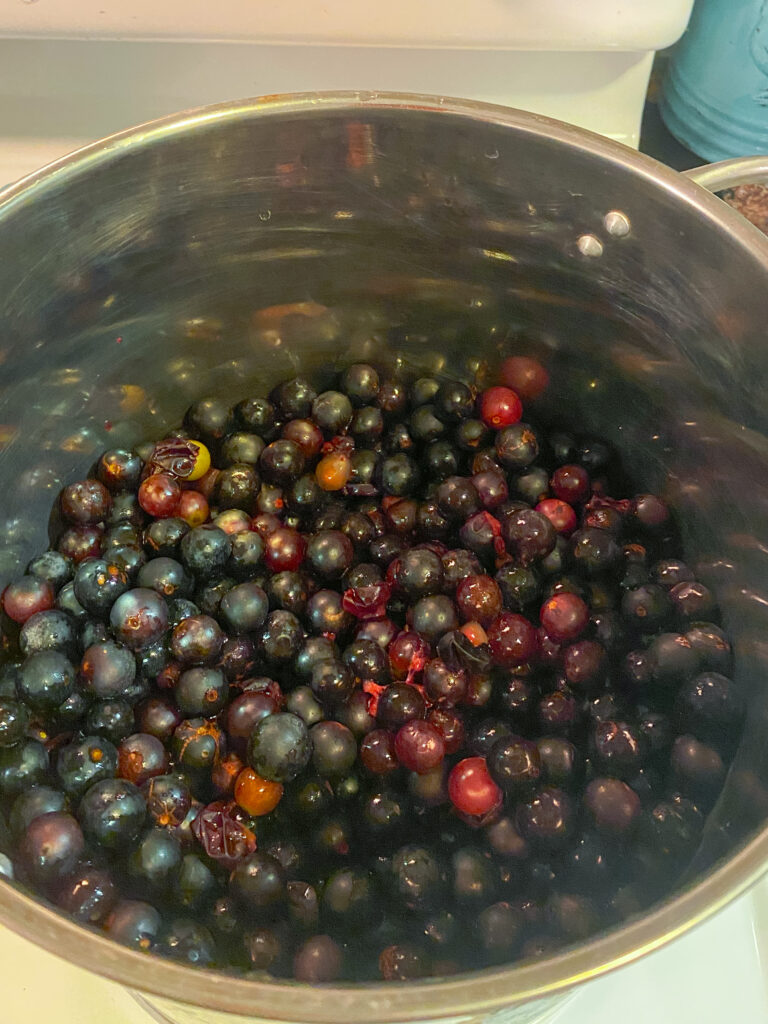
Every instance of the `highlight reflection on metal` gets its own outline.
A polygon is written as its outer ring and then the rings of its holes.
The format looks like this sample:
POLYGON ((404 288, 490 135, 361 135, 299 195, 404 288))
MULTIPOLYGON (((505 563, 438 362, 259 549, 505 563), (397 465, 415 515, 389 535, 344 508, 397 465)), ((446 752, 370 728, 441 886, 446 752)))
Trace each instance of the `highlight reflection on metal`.
POLYGON ((602 243, 594 234, 582 234, 577 241, 577 247, 584 256, 595 258, 599 257, 603 254, 604 248, 602 243))
POLYGON ((615 237, 625 237, 631 231, 631 225, 629 220, 623 212, 615 210, 611 210, 604 216, 603 223, 607 232, 615 237))
POLYGON ((0 195, 0 408, 3 547, 0 551, 0 585, 41 546, 52 493, 62 481, 87 469, 97 449, 163 435, 193 398, 208 391, 235 399, 301 367, 323 375, 352 358, 404 361, 419 367, 492 364, 523 335, 551 364, 553 411, 619 441, 640 487, 663 490, 680 508, 690 557, 718 593, 725 621, 737 637, 738 674, 751 706, 747 733, 684 890, 642 917, 547 960, 406 986, 332 986, 316 989, 230 977, 221 985, 209 973, 134 953, 72 923, 9 886, 0 885, 0 919, 44 946, 133 987, 203 1007, 263 1019, 337 1024, 481 1015, 561 990, 656 948, 716 910, 751 883, 768 865, 768 642, 768 562, 760 551, 768 541, 768 356, 768 241, 703 189, 644 157, 579 130, 508 109, 427 97, 347 94, 273 98, 216 107, 151 124, 81 151, 0 195), (580 257, 574 240, 606 229, 606 211, 622 211, 632 231, 607 243, 599 260, 580 257))

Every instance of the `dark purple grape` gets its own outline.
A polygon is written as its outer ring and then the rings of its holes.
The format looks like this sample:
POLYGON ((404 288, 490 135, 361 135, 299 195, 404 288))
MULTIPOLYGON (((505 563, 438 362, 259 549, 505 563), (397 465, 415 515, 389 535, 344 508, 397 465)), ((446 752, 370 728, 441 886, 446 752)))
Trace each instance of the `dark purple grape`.
POLYGON ((142 838, 127 860, 127 873, 135 892, 150 896, 159 896, 165 894, 178 873, 182 858, 182 845, 171 829, 152 827, 142 838))
POLYGON ((518 909, 508 902, 497 902, 483 909, 477 916, 474 924, 480 945, 487 955, 491 963, 502 963, 513 957, 521 941, 525 924, 522 916, 518 909))
POLYGON ((690 735, 682 735, 675 740, 671 753, 671 765, 673 774, 681 791, 695 800, 699 799, 705 802, 712 801, 719 792, 725 777, 725 767, 719 752, 690 735))
POLYGON ((49 759, 46 749, 37 739, 28 738, 10 747, 0 749, 0 794, 8 798, 14 797, 31 787, 43 784, 48 781, 49 759))
POLYGON ((595 722, 592 733, 591 744, 594 761, 600 771, 622 778, 629 779, 643 766, 646 754, 644 740, 639 730, 626 722, 609 719, 595 722))
POLYGON ((18 683, 19 696, 34 710, 44 713, 49 713, 53 711, 73 693, 75 682, 75 672, 71 663, 61 652, 53 650, 43 650, 28 656, 22 665, 18 683))
POLYGON ((85 651, 81 662, 79 676, 80 684, 87 696, 101 700, 123 699, 133 686, 136 675, 136 662, 133 654, 128 648, 109 640, 89 646, 85 651))
POLYGON ((298 716, 286 713, 276 713, 260 720, 252 732, 248 747, 248 761, 258 774, 263 778, 279 782, 287 782, 297 777, 308 764, 312 754, 312 742, 306 725, 298 716))
POLYGON ((232 539, 222 530, 210 523, 192 529, 185 533, 181 539, 179 549, 182 563, 189 572, 198 577, 212 577, 225 568, 232 551, 232 539))
POLYGON ((678 584, 669 591, 669 597, 675 617, 685 628, 690 624, 697 621, 710 620, 716 617, 718 612, 716 600, 711 591, 703 584, 695 581, 686 581, 678 584))
POLYGON ((589 577, 599 576, 612 570, 621 559, 621 549, 612 535, 607 531, 591 527, 587 527, 576 531, 571 538, 571 549, 574 565, 577 570, 589 577))
POLYGON ((647 652, 653 680, 660 688, 667 689, 676 687, 696 673, 700 663, 699 656, 687 638, 683 634, 667 633, 659 633, 649 645, 647 652))
POLYGON ((245 912, 253 914, 261 913, 283 901, 286 896, 286 881, 283 869, 277 860, 265 853, 255 852, 245 859, 238 862, 231 876, 229 886, 231 894, 245 912))
POLYGON ((28 565, 26 571, 29 574, 49 582, 56 592, 68 582, 72 580, 74 572, 74 566, 71 559, 55 550, 49 550, 34 558, 28 565))
POLYGON ((425 702, 418 690, 407 684, 396 683, 389 686, 379 698, 376 716, 379 724, 388 729, 396 731, 410 720, 423 718, 425 714, 425 702))
POLYGON ((704 825, 704 816, 694 803, 678 794, 673 794, 670 798, 660 801, 646 813, 643 825, 643 838, 658 854, 677 862, 691 855, 699 842, 704 825))
POLYGON ((168 610, 164 599, 153 590, 145 588, 137 588, 123 593, 110 608, 110 624, 117 640, 132 650, 138 650, 148 646, 161 637, 168 624, 168 610))
POLYGON ((722 629, 713 623, 707 622, 696 622, 687 630, 685 637, 699 657, 700 668, 704 671, 708 670, 721 673, 727 676, 731 675, 733 667, 733 654, 731 645, 726 635, 722 629))
POLYGON ((738 686, 724 675, 716 672, 705 672, 684 683, 678 692, 675 704, 675 714, 680 730, 690 732, 699 739, 717 746, 728 745, 737 737, 745 712, 744 698, 738 686))
POLYGON ((73 587, 75 596, 82 606, 93 616, 99 618, 106 618, 114 602, 129 589, 128 576, 120 567, 105 559, 88 559, 78 566, 74 576, 73 587))
POLYGON ((495 449, 498 460, 507 468, 512 470, 525 468, 533 463, 539 454, 539 442, 535 432, 530 425, 520 422, 505 427, 496 434, 495 449))
POLYGON ((316 935, 307 940, 297 951, 294 958, 293 967, 294 978, 299 981, 311 984, 329 983, 334 981, 342 974, 344 956, 342 949, 329 935, 316 935))
POLYGON ((304 638, 304 633, 296 616, 287 611, 277 610, 269 614, 261 631, 261 644, 264 655, 268 663, 275 665, 287 664, 294 659, 299 650, 304 638))
POLYGON ((315 696, 323 706, 328 707, 347 703, 352 695, 355 685, 355 680, 348 666, 342 661, 333 658, 317 662, 313 667, 310 679, 310 686, 315 696))
POLYGON ((492 747, 487 759, 488 769, 495 782, 507 793, 515 796, 526 795, 534 788, 541 778, 542 768, 539 750, 534 742, 518 736, 511 735, 497 739, 492 747))
POLYGON ((56 904, 77 921, 90 926, 101 925, 118 900, 118 888, 110 874, 104 869, 85 865, 75 870, 58 884, 55 899, 56 904))
POLYGON ((570 838, 573 827, 574 812, 570 798, 564 790, 549 786, 541 788, 526 800, 518 804, 516 812, 516 823, 521 835, 537 849, 546 850, 556 850, 564 846, 570 838))
POLYGON ((72 815, 63 811, 52 811, 34 818, 29 824, 21 841, 20 851, 25 869, 36 883, 42 886, 49 886, 57 882, 74 870, 85 851, 85 840, 80 825, 72 815))
POLYGON ((56 760, 56 774, 63 791, 74 800, 79 799, 92 785, 101 780, 114 778, 117 772, 118 760, 118 752, 114 745, 102 736, 84 736, 60 748, 56 760))
POLYGON ((584 801, 595 828, 601 833, 614 836, 625 835, 633 829, 637 822, 641 809, 641 804, 637 794, 628 785, 617 778, 594 778, 586 788, 584 801))
POLYGON ((178 918, 172 921, 168 929, 164 933, 157 951, 183 963, 196 967, 212 967, 218 959, 216 943, 210 931, 205 927, 192 919, 178 918))
POLYGON ((125 780, 108 778, 97 782, 88 789, 80 802, 77 813, 83 832, 88 840, 110 852, 122 851, 133 846, 140 833, 146 817, 146 804, 138 788, 125 780))
POLYGON ((190 531, 190 525, 177 516, 164 519, 158 519, 151 522, 144 531, 144 547, 149 557, 163 556, 175 559, 178 554, 181 540, 190 531))
POLYGON ((326 589, 316 590, 309 599, 306 606, 305 616, 313 633, 323 636, 330 635, 334 637, 347 632, 353 621, 352 615, 346 610, 343 596, 334 590, 326 589))
POLYGON ((140 787, 156 776, 163 775, 169 768, 168 754, 162 742, 156 737, 147 733, 134 733, 121 741, 117 751, 118 768, 117 772, 118 776, 140 787))
POLYGON ((226 637, 218 623, 212 616, 200 614, 188 617, 183 620, 175 627, 171 636, 171 652, 174 659, 184 665, 205 665, 217 660, 226 637))
POLYGON ((104 922, 104 929, 108 936, 125 945, 143 952, 147 952, 154 948, 162 925, 161 916, 154 906, 144 901, 123 899, 116 903, 104 922))
POLYGON ((531 509, 523 508, 500 517, 501 533, 509 551, 515 554, 518 561, 525 567, 541 561, 549 555, 555 547, 557 539, 555 528, 547 517, 541 513, 531 509))
POLYGON ((634 589, 626 591, 622 599, 621 606, 622 615, 626 622, 637 631, 649 633, 654 632, 664 625, 672 611, 672 605, 666 591, 660 586, 653 584, 645 584, 634 589))
POLYGON ((455 604, 445 595, 439 594, 420 598, 409 610, 409 620, 413 630, 419 634, 430 643, 436 643, 442 635, 458 627, 458 617, 455 604))

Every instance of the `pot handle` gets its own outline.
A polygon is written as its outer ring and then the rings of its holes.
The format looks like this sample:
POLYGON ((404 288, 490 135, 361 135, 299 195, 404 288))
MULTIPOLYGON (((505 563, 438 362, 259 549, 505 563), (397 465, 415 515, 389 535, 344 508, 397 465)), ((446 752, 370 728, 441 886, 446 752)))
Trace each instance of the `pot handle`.
POLYGON ((730 159, 705 165, 682 172, 685 177, 697 184, 713 192, 748 184, 759 184, 768 185, 768 155, 730 159))

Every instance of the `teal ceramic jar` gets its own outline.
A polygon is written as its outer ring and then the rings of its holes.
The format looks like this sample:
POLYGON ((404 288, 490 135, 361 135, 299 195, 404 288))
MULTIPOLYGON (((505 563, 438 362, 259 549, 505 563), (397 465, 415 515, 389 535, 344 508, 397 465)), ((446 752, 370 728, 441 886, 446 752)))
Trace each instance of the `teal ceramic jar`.
POLYGON ((768 0, 697 0, 689 26, 674 55, 663 89, 661 112, 667 127, 684 145, 709 161, 751 154, 768 152, 768 0))

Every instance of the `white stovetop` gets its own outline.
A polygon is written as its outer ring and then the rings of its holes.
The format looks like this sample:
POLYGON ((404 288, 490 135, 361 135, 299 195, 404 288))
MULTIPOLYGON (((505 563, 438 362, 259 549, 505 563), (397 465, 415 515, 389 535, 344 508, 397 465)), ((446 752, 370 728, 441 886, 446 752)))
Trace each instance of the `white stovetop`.
MULTIPOLYGON (((390 50, 374 47, 164 42, 0 39, 0 187, 82 145, 145 121, 200 105, 257 95, 316 90, 394 90, 466 97, 523 108, 568 121, 637 146, 640 117, 652 59, 652 52, 607 50, 599 54, 580 52, 549 53, 405 48, 390 50)), ((0 0, 0 32, 4 10, 26 0, 0 0)), ((39 14, 46 7, 44 0, 34 6, 39 14)))
MULTIPOLYGON (((768 880, 707 922, 672 944, 634 964, 581 987, 548 1024, 732 1024, 763 1024, 768 1018, 768 966, 763 959, 768 949, 768 880)), ((53 1016, 59 1024, 155 1024, 127 991, 41 950, 7 930, 0 928, 0 984, 3 1024, 31 1024, 53 1016)))

